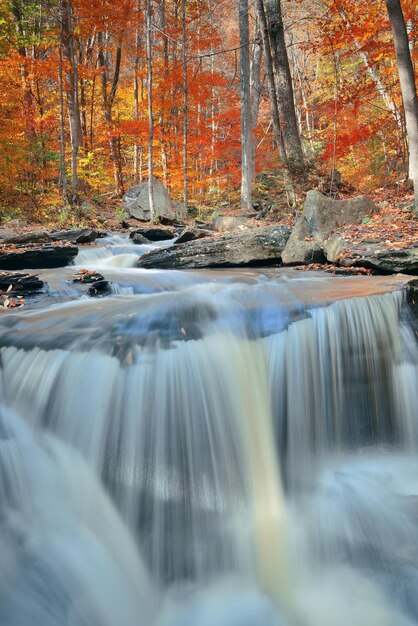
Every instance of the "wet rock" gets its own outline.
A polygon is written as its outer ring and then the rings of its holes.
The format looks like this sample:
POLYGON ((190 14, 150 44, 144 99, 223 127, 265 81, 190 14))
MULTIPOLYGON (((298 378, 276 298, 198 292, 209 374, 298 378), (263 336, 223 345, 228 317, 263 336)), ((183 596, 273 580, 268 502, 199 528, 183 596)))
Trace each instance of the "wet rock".
POLYGON ((223 233, 249 229, 252 228, 247 217, 239 216, 240 217, 224 216, 217 216, 212 222, 212 227, 214 231, 223 233))
POLYGON ((103 275, 93 270, 82 269, 73 276, 73 282, 78 282, 86 284, 90 284, 95 282, 104 280, 103 275))
POLYGON ((283 264, 294 264, 318 262, 323 262, 325 258, 323 246, 325 240, 329 238, 332 232, 345 224, 357 224, 377 210, 373 202, 365 196, 361 196, 345 200, 336 200, 326 197, 317 191, 308 191, 302 214, 293 229, 282 255, 283 264))
MULTIPOLYGON (((172 200, 169 195, 167 189, 159 179, 153 178, 153 189, 155 216, 157 218, 163 218, 172 221, 181 221, 186 219, 187 215, 187 211, 183 205, 172 200)), ((149 186, 148 181, 132 187, 124 194, 122 201, 122 208, 134 218, 143 221, 150 221, 151 217, 149 202, 149 186)))
POLYGON ((52 240, 48 232, 44 230, 39 230, 20 234, 14 234, 9 237, 4 239, 4 243, 11 244, 16 244, 39 243, 46 243, 52 240))
POLYGON ((133 243, 141 245, 142 244, 149 244, 150 242, 150 240, 140 233, 133 233, 130 237, 133 243))
POLYGON ((89 295, 93 297, 103 295, 107 295, 111 293, 111 282, 104 279, 93 282, 90 286, 88 290, 89 295))
POLYGON ((25 295, 33 292, 38 291, 44 287, 44 282, 37 277, 39 276, 25 273, 12 273, 0 272, 0 291, 6 292, 12 295, 25 295))
POLYGON ((50 268, 66 266, 73 260, 78 253, 78 247, 67 245, 63 246, 45 245, 41 247, 27 245, 27 247, 11 249, 7 246, 0 246, 0 269, 12 270, 50 268))
POLYGON ((356 244, 344 239, 343 235, 337 232, 324 243, 324 251, 329 262, 335 263, 343 267, 365 267, 384 272, 397 273, 401 272, 414 274, 418 273, 418 247, 404 248, 387 244, 386 242, 373 240, 365 241, 356 244))
POLYGON ((147 228, 139 228, 132 231, 129 236, 132 240, 136 234, 139 234, 146 238, 149 241, 156 241, 169 240, 175 238, 175 233, 174 229, 168 229, 153 227, 147 228))
POLYGON ((193 227, 187 227, 182 230, 175 243, 175 245, 203 238, 212 236, 214 231, 193 227))
POLYGON ((201 239, 177 245, 171 247, 152 251, 141 256, 138 261, 138 267, 177 269, 181 268, 230 267, 258 265, 277 263, 281 260, 281 254, 290 234, 290 229, 282 224, 277 226, 230 234, 216 237, 201 239))
POLYGON ((50 233, 51 239, 55 241, 66 241, 77 244, 88 243, 94 242, 99 235, 99 234, 96 230, 89 228, 73 228, 71 229, 67 229, 60 231, 55 231, 50 233))

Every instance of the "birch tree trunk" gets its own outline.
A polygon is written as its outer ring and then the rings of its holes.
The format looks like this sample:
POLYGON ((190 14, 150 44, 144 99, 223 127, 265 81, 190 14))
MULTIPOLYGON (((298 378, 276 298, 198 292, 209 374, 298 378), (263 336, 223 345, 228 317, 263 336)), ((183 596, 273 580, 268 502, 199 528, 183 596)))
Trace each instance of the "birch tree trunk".
POLYGON ((418 218, 418 104, 416 87, 413 67, 408 40, 407 30, 401 6, 399 0, 386 0, 386 5, 393 35, 395 47, 398 69, 400 83, 404 108, 409 152, 409 178, 413 181, 414 187, 414 215, 418 218))
POLYGON ((241 151, 242 155, 241 170, 241 206, 242 210, 247 211, 252 209, 252 154, 253 150, 252 143, 251 98, 250 87, 250 64, 249 33, 248 0, 238 0, 239 31, 240 51, 240 92, 241 114, 241 151))

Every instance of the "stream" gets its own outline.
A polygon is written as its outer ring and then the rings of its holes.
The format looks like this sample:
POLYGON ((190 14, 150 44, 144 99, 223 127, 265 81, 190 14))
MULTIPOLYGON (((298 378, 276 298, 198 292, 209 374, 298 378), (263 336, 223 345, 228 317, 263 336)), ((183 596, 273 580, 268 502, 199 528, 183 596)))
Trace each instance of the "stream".
POLYGON ((136 269, 136 260, 151 246, 131 245, 124 236, 112 235, 95 246, 82 248, 72 267, 36 272, 49 286, 48 292, 30 299, 25 310, 0 314, 0 625, 10 626, 418 626, 418 345, 400 276, 334 276, 285 268, 185 271, 136 269), (111 295, 91 299, 85 286, 71 281, 80 268, 95 269, 111 282, 111 295))

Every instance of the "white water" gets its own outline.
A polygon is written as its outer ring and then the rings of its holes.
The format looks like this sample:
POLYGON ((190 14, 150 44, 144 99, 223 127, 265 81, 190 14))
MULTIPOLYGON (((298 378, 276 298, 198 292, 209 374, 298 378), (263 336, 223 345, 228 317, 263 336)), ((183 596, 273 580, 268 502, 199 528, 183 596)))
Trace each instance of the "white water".
POLYGON ((170 246, 175 240, 166 240, 138 245, 131 242, 126 236, 113 234, 99 240, 99 244, 82 249, 74 260, 74 265, 85 268, 92 269, 125 268, 131 268, 135 267, 139 256, 156 248, 170 246))
POLYGON ((259 626, 406 626, 418 623, 418 604, 415 592, 418 575, 418 463, 417 458, 418 356, 415 335, 399 317, 403 298, 397 293, 339 301, 329 306, 285 314, 279 288, 264 289, 258 284, 238 287, 216 284, 209 290, 188 285, 178 292, 101 299, 0 319, 0 335, 3 394, 0 427, 0 540, 4 557, 0 567, 0 623, 9 626, 52 625, 259 626))

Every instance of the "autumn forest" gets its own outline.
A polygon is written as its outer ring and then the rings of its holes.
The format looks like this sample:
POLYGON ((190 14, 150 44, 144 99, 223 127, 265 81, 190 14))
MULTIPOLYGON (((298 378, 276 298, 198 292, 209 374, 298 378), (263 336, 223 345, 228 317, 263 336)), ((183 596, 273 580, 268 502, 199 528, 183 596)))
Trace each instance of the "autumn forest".
MULTIPOLYGON (((282 173, 283 183, 306 172, 334 172, 354 188, 367 191, 408 179, 408 136, 392 30, 385 1, 367 2, 360 0, 260 0, 254 2, 219 0, 0 0, 0 218, 22 215, 39 219, 56 219, 83 195, 98 203, 120 197, 127 188, 148 178, 150 172, 164 182, 173 197, 191 206, 218 201, 229 193, 239 193, 243 167, 247 167, 249 191, 265 173, 282 173)), ((418 60, 418 11, 415 1, 405 0, 401 3, 412 63, 418 60)))

